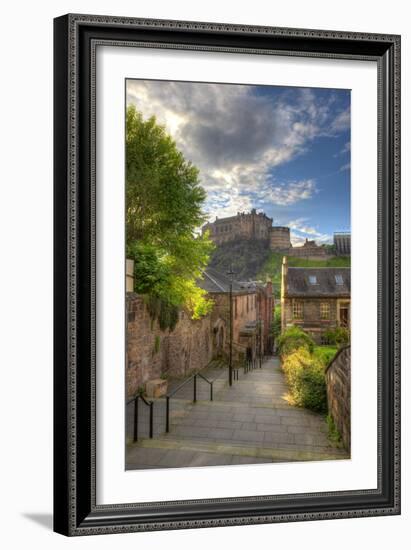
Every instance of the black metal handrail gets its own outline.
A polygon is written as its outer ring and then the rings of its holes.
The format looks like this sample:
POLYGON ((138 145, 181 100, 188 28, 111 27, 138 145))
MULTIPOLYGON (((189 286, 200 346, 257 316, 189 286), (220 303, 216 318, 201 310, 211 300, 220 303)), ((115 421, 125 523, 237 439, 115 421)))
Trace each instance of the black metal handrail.
POLYGON ((195 373, 190 377, 179 385, 171 392, 166 395, 166 432, 169 433, 169 421, 170 403, 170 399, 183 387, 189 382, 193 379, 193 402, 196 403, 197 399, 197 377, 199 377, 210 385, 210 401, 213 401, 213 385, 214 381, 208 380, 205 376, 200 373, 195 373))
MULTIPOLYGON (((247 356, 247 349, 250 347, 245 345, 237 342, 233 342, 233 345, 237 348, 242 348, 241 351, 244 351, 244 367, 243 365, 244 370, 244 374, 246 374, 250 369, 251 371, 251 365, 247 356)), ((233 374, 234 374, 233 379, 238 381, 239 379, 239 369, 237 368, 238 369, 234 369, 233 374)))
POLYGON ((133 434, 133 441, 136 442, 138 441, 138 400, 140 399, 145 405, 149 407, 150 410, 149 415, 149 437, 153 439, 153 408, 154 402, 146 400, 144 396, 140 394, 138 394, 126 403, 128 405, 134 401, 134 411, 133 434))

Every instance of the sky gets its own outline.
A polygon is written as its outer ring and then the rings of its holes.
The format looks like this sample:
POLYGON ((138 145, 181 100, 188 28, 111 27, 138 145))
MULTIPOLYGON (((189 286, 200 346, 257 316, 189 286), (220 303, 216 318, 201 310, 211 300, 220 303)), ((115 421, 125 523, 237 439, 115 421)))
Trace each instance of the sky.
POLYGON ((273 225, 290 226, 293 245, 301 244, 306 238, 316 240, 319 244, 331 242, 334 231, 350 231, 350 90, 163 81, 126 80, 127 105, 134 104, 146 119, 153 115, 172 137, 186 158, 199 168, 201 184, 208 194, 204 208, 211 221, 255 208, 273 219, 273 225))

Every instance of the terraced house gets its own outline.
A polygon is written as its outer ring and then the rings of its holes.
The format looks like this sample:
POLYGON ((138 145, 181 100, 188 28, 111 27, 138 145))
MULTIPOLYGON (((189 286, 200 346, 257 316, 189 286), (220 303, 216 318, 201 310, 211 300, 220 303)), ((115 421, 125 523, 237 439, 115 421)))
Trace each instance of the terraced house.
POLYGON ((317 342, 321 342, 323 331, 339 326, 350 328, 350 309, 351 293, 350 268, 330 267, 317 268, 299 267, 288 267, 287 257, 284 257, 282 267, 281 292, 281 325, 283 330, 292 325, 300 326, 303 330, 311 335, 317 342))

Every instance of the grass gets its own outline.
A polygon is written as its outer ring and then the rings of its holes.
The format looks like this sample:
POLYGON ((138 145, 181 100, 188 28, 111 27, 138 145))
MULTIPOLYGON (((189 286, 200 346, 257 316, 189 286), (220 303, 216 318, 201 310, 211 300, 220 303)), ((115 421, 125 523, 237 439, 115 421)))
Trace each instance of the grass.
POLYGON ((288 265, 291 267, 350 267, 350 257, 344 256, 340 256, 322 260, 320 259, 317 260, 307 259, 289 256, 288 259, 288 265))
POLYGON ((324 367, 328 366, 328 365, 334 357, 338 350, 338 347, 334 346, 326 345, 322 346, 315 346, 314 348, 313 355, 323 363, 324 367))

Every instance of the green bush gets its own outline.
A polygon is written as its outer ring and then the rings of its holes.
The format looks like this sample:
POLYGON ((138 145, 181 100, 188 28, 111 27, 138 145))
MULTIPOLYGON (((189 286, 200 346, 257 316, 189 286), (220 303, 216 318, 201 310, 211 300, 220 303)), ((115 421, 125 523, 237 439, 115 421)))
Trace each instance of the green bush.
POLYGON ((296 350, 302 348, 306 349, 310 353, 312 353, 314 349, 314 340, 310 336, 297 326, 292 326, 284 331, 277 339, 277 343, 279 354, 282 356, 286 356, 292 353, 296 350))
POLYGON ((324 367, 321 361, 304 348, 300 348, 285 357, 282 364, 290 391, 290 394, 295 405, 309 409, 318 412, 323 413, 327 411, 326 381, 325 380, 324 367))
POLYGON ((274 311, 274 318, 271 327, 271 331, 273 336, 276 341, 277 339, 281 333, 281 307, 280 305, 276 305, 274 311))
POLYGON ((325 344, 336 346, 340 346, 347 345, 350 340, 350 333, 348 329, 343 327, 337 327, 334 329, 330 329, 324 332, 323 336, 323 340, 325 344))
POLYGON ((339 349, 335 346, 315 346, 314 350, 313 355, 323 363, 324 367, 328 366, 329 362, 330 363, 339 349))

